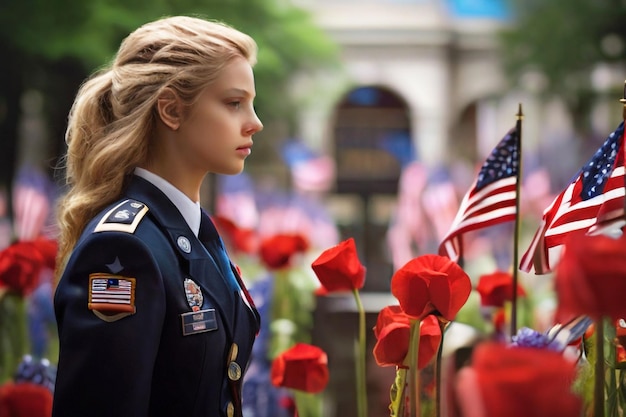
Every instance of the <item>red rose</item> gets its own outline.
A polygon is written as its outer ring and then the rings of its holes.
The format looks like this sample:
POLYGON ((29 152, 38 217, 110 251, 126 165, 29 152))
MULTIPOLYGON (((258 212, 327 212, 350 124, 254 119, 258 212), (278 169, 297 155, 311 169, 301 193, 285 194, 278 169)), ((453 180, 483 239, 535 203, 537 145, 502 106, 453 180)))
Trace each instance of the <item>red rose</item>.
POLYGON ((27 295, 39 284, 39 275, 44 267, 54 269, 57 246, 55 241, 41 238, 31 241, 18 241, 0 252, 0 287, 6 287, 22 295, 27 295))
MULTIPOLYGON (((392 366, 407 367, 405 360, 409 351, 410 335, 410 323, 411 317, 402 312, 399 306, 387 306, 380 311, 374 331, 377 341, 373 351, 376 362, 380 366, 392 366)), ((423 369, 436 354, 442 337, 438 319, 434 316, 430 315, 420 322, 420 335, 418 351, 418 369, 423 369)))
POLYGON ((383 328, 390 324, 399 322, 409 324, 411 317, 404 313, 399 305, 391 305, 385 307, 381 309, 378 315, 376 324, 373 330, 376 338, 379 339, 379 335, 383 328))
POLYGON ((617 344, 615 348, 616 354, 615 352, 616 358, 616 364, 621 368, 626 367, 626 350, 623 345, 619 344, 617 344))
POLYGON ((403 312, 399 306, 386 306, 379 313, 376 324, 373 330, 377 341, 373 351, 376 361, 379 366, 400 366, 407 367, 403 363, 407 354, 410 338, 410 317, 403 312))
POLYGON ((211 217, 211 218, 224 241, 228 243, 230 248, 236 253, 240 252, 248 254, 252 254, 256 252, 259 245, 257 235, 253 229, 241 228, 236 225, 233 221, 223 216, 217 215, 211 217))
POLYGON ((281 269, 289 267, 293 256, 297 253, 303 253, 308 249, 309 245, 307 240, 302 236, 298 234, 279 234, 263 240, 260 246, 260 255, 263 262, 269 269, 281 269))
POLYGON ((51 269, 55 269, 56 265, 56 258, 58 249, 58 245, 56 240, 46 239, 48 238, 39 237, 32 242, 36 250, 38 250, 42 255, 44 259, 44 263, 46 267, 51 269))
POLYGON ((46 388, 42 386, 30 383, 21 383, 17 384, 9 383, 0 386, 0 416, 5 417, 48 417, 52 415, 52 407, 53 397, 51 392, 46 388))
POLYGON ((359 261, 354 238, 350 238, 326 250, 312 263, 312 268, 322 285, 328 292, 351 291, 360 289, 364 286, 366 268, 359 261))
POLYGON ((315 289, 314 294, 314 295, 319 296, 325 296, 329 294, 328 290, 322 285, 321 285, 315 289))
MULTIPOLYGON (((481 297, 481 305, 486 306, 503 307, 505 302, 513 300, 513 278, 511 274, 504 272, 498 271, 491 274, 487 274, 480 276, 478 284, 476 288, 481 297)), ((522 297, 526 296, 524 289, 518 283, 517 288, 517 295, 522 297)))
MULTIPOLYGON (((532 348, 510 347, 494 343, 486 343, 477 346, 472 357, 471 371, 475 374, 474 388, 482 399, 482 408, 484 408, 484 417, 528 417, 568 417, 580 415, 582 403, 580 398, 572 393, 571 386, 576 376, 576 364, 567 360, 558 352, 532 348)), ((464 390, 472 389, 466 386, 464 390)))
POLYGON ((624 276, 626 272, 626 236, 616 239, 601 235, 596 236, 579 236, 566 240, 561 259, 557 267, 555 285, 559 302, 557 316, 564 317, 587 315, 595 319, 606 316, 616 320, 626 316, 626 302, 624 298, 626 291, 626 280, 624 276))
POLYGON ((278 387, 282 387, 294 389, 310 393, 317 393, 323 391, 329 380, 328 362, 326 353, 321 349, 312 345, 301 343, 297 343, 296 345, 277 356, 272 363, 271 374, 271 378, 272 384, 278 387))
POLYGON ((626 346, 626 321, 622 318, 618 320, 617 320, 615 324, 616 330, 616 338, 618 343, 624 346, 626 346))
POLYGON ((429 314, 434 313, 448 320, 453 320, 457 313, 467 300, 471 291, 471 282, 468 275, 457 264, 446 257, 429 254, 412 259, 397 271, 393 276, 391 282, 391 292, 399 301, 400 305, 405 313, 413 317, 422 318, 429 314))
POLYGON ((494 313, 492 317, 492 321, 494 328, 494 330, 500 333, 504 333, 504 327, 506 323, 506 316, 505 312, 503 308, 500 308, 494 313))

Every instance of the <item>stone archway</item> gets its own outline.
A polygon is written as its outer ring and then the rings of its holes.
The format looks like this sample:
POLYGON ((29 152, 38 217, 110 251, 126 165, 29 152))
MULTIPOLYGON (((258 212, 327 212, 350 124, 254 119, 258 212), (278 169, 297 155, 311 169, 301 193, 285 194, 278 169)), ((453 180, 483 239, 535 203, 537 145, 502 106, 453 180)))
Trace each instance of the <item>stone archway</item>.
POLYGON ((397 183, 403 165, 414 158, 408 107, 404 100, 394 93, 382 87, 359 87, 348 92, 337 105, 333 133, 334 152, 337 165, 337 174, 336 193, 347 193, 372 194, 374 193, 393 194, 397 191, 397 183))
POLYGON ((337 168, 335 198, 342 200, 350 215, 339 223, 342 236, 354 238, 363 261, 368 269, 368 276, 364 290, 388 292, 392 268, 386 246, 386 236, 391 208, 395 204, 399 178, 403 167, 415 159, 414 145, 412 140, 410 114, 407 103, 399 96, 387 88, 376 86, 362 86, 347 92, 336 107, 333 129, 334 156, 337 168))

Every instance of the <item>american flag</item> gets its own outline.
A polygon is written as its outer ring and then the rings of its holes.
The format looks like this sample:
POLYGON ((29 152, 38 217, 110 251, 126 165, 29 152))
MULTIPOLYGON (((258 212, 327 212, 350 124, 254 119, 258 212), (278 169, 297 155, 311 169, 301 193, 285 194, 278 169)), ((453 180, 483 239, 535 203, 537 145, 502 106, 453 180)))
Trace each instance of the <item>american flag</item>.
POLYGON ((514 220, 516 215, 517 183, 519 158, 518 157, 520 137, 518 125, 509 131, 493 150, 482 166, 473 185, 464 197, 456 216, 447 234, 439 246, 439 254, 446 256, 456 262, 462 255, 462 235, 466 232, 514 220))
POLYGON ((41 172, 31 167, 23 167, 19 173, 13 191, 14 232, 18 240, 25 241, 33 240, 39 236, 44 231, 52 206, 50 195, 51 181, 41 172))
POLYGON ((610 134, 604 143, 576 175, 573 180, 555 199, 543 214, 542 221, 520 263, 520 270, 527 272, 534 270, 535 274, 544 274, 550 272, 555 265, 566 237, 573 233, 599 233, 605 231, 624 219, 624 194, 625 196, 623 142, 624 126, 623 121, 615 131, 610 134))
POLYGON ((330 189, 335 178, 335 165, 333 161, 329 156, 320 154, 314 151, 302 142, 297 140, 290 140, 283 144, 281 148, 282 157, 290 168, 292 179, 292 183, 295 189, 306 192, 324 192, 330 189))
POLYGON ((130 279, 120 278, 95 278, 91 280, 90 303, 101 304, 132 304, 133 300, 133 284, 130 279))

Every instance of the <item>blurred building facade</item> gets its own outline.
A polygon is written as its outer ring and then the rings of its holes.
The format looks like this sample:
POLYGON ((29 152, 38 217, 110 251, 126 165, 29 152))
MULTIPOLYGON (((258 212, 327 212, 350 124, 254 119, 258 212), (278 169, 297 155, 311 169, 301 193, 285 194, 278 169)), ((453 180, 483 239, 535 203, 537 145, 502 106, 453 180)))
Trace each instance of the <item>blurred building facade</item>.
MULTIPOLYGON (((498 96, 506 89, 506 82, 499 65, 496 31, 508 23, 502 0, 322 0, 302 1, 302 5, 310 9, 317 21, 340 46, 346 74, 336 92, 345 97, 360 87, 372 87, 388 90, 403 102, 411 137, 420 158, 432 166, 445 161, 453 125, 458 124, 464 113, 472 104, 489 97, 498 96)), ((328 121, 318 119, 314 122, 308 113, 303 118, 304 136, 316 143, 327 142, 329 132, 320 132, 319 126, 329 125, 328 121)), ((335 113, 335 106, 341 101, 333 97, 326 112, 319 112, 323 116, 335 113)))

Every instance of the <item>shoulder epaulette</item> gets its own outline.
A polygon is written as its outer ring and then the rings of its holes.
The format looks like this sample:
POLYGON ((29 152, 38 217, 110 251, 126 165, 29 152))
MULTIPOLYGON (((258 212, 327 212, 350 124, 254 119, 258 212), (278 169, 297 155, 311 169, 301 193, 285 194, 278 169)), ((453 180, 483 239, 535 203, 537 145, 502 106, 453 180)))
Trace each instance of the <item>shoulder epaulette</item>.
POLYGON ((148 206, 136 200, 131 199, 127 199, 118 204, 106 213, 98 223, 94 230, 94 233, 105 231, 117 231, 130 233, 134 233, 139 223, 149 210, 148 206))

